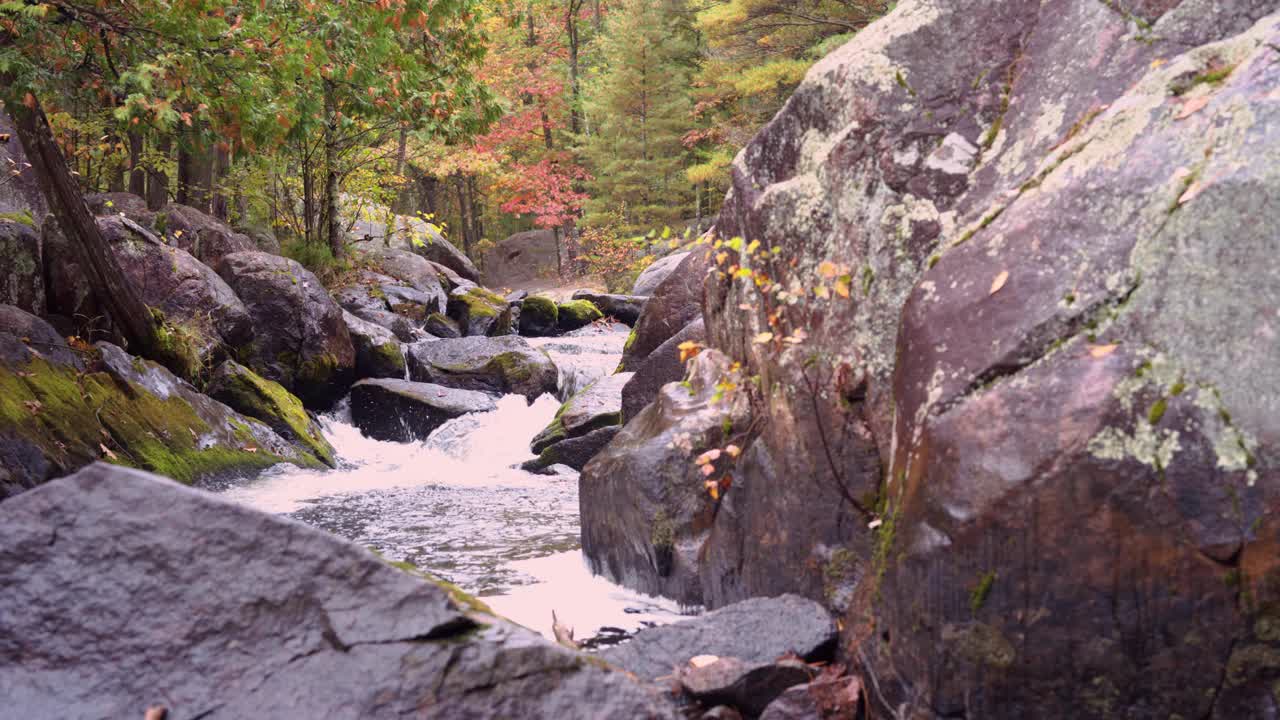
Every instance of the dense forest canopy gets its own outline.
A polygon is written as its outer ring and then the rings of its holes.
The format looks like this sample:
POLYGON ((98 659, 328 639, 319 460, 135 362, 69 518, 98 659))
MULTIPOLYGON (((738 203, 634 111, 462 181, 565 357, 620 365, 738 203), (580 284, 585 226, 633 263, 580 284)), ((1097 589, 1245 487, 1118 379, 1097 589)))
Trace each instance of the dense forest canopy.
POLYGON ((777 110, 811 64, 889 8, 873 0, 354 0, 185 0, 181 1, 15 0, 0 2, 1 62, 10 102, 42 107, 85 192, 128 191, 147 198, 153 209, 171 201, 194 206, 241 227, 272 228, 290 254, 312 266, 341 261, 357 219, 386 221, 392 214, 421 216, 478 260, 491 242, 533 227, 553 230, 566 252, 562 271, 587 270, 622 276, 635 268, 647 249, 631 238, 665 226, 696 233, 708 227, 727 184, 728 166, 737 150, 777 110))

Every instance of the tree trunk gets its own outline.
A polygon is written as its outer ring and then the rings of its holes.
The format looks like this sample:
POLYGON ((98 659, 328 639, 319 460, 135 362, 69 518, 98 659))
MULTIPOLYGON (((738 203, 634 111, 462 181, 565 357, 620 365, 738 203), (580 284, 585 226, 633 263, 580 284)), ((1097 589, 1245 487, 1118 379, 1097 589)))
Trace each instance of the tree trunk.
POLYGON ((402 124, 399 132, 394 183, 396 184, 396 191, 395 196, 389 204, 386 215, 383 241, 385 246, 390 247, 394 236, 397 232, 397 213, 403 205, 401 201, 404 194, 404 176, 407 151, 407 143, 408 129, 407 125, 402 124))
MULTIPOLYGON (((12 105, 17 130, 37 181, 59 226, 79 257, 96 300, 106 309, 123 336, 130 351, 158 361, 185 377, 189 370, 161 340, 158 321, 123 272, 89 209, 60 149, 56 143, 44 112, 35 101, 30 107, 17 103, 12 105)), ((12 84, 12 78, 0 77, 0 81, 12 84)))
POLYGON ((224 143, 218 143, 215 147, 213 159, 213 166, 211 174, 211 215, 224 222, 228 221, 228 212, 229 208, 227 199, 225 195, 224 181, 228 175, 231 167, 231 159, 229 149, 224 143))
POLYGON ((185 139, 180 144, 178 162, 179 185, 177 199, 178 203, 190 206, 206 213, 212 213, 212 186, 214 165, 212 149, 205 145, 202 137, 194 130, 188 129, 185 133, 185 139))
POLYGON ((570 85, 570 129, 575 136, 580 134, 582 128, 581 113, 581 90, 579 74, 579 17, 584 0, 569 0, 566 15, 566 30, 568 38, 570 85))
POLYGON ((143 149, 143 139, 140 133, 133 131, 128 134, 129 146, 129 173, 128 192, 141 197, 146 195, 146 173, 141 164, 141 156, 143 149))
POLYGON ((344 257, 346 249, 340 209, 338 160, 337 117, 336 103, 332 83, 325 81, 325 139, 325 190, 324 201, 327 226, 326 232, 329 246, 335 259, 344 257))
MULTIPOLYGON (((146 195, 148 209, 152 211, 158 211, 168 203, 169 179, 160 163, 148 168, 147 187, 146 195)), ((167 161, 171 150, 171 141, 169 136, 165 135, 158 138, 156 142, 156 151, 167 161)))
POLYGON ((303 218, 304 242, 309 245, 317 241, 317 211, 315 194, 314 171, 309 154, 303 155, 302 166, 303 188, 303 218))

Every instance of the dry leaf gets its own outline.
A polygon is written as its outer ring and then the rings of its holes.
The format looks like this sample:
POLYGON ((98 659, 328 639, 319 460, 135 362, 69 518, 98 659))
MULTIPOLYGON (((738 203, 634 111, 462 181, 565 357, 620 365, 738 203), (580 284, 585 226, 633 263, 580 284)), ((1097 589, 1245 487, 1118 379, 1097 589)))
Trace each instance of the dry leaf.
POLYGON ((112 451, 104 444, 100 443, 99 447, 103 454, 103 456, 110 460, 116 460, 117 458, 116 454, 112 451))
POLYGON ((876 518, 878 519, 873 520, 868 524, 868 528, 873 530, 879 528, 883 523, 882 519, 876 518))
POLYGON ((769 344, 774 338, 774 334, 771 332, 762 332, 757 335, 753 341, 757 344, 769 344))
POLYGON ((1194 114, 1204 108, 1208 103, 1210 99, 1208 95, 1203 95, 1192 99, 1184 103, 1181 111, 1176 116, 1176 120, 1182 120, 1194 114))
POLYGON ((700 655, 694 657, 689 660, 689 665, 695 668, 700 668, 708 666, 718 661, 720 657, 713 655, 700 655))
POLYGON ((821 277, 829 279, 835 277, 838 273, 838 269, 836 265, 829 261, 823 261, 820 265, 818 270, 821 277))
POLYGON ((1093 345, 1089 346, 1089 352, 1090 356, 1096 359, 1104 358, 1114 353, 1118 346, 1117 344, 1110 344, 1106 345, 1093 345))
POLYGON ((834 285, 834 289, 837 294, 846 299, 850 297, 850 287, 847 281, 842 280, 838 280, 834 285))
POLYGON ((1182 205, 1190 201, 1196 197, 1205 189, 1206 185, 1201 182, 1194 182, 1180 197, 1178 201, 1178 205, 1182 205))
POLYGON ((820 285, 813 289, 814 295, 821 299, 825 300, 830 298, 830 292, 826 285, 820 285))
POLYGON ((730 443, 723 451, 731 457, 735 458, 739 456, 742 450, 736 445, 730 443))
POLYGON ((245 445, 244 450, 249 453, 257 453, 259 449, 253 446, 246 446, 245 445))
POLYGON ((33 400, 29 401, 25 401, 24 404, 28 410, 33 414, 39 413, 43 406, 41 402, 33 400))
POLYGON ((1001 290, 1006 284, 1009 278, 1009 271, 1002 271, 994 280, 989 291, 989 295, 993 295, 1001 290))

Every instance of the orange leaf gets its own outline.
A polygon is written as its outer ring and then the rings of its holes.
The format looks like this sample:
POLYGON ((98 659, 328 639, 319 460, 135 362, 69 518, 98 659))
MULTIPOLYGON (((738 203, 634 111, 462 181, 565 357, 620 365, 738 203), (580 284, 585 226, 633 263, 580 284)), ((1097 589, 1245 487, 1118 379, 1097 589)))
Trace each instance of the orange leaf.
POLYGON ((1009 271, 1002 271, 994 280, 988 295, 993 295, 1001 290, 1006 284, 1009 278, 1009 271))
POLYGON ((1110 344, 1106 345, 1093 345, 1089 346, 1089 350, 1090 356, 1096 359, 1104 358, 1114 353, 1118 346, 1117 344, 1110 344))
POLYGON ((1175 119, 1180 120, 1184 119, 1194 114, 1202 109, 1208 104, 1210 97, 1206 94, 1187 101, 1183 105, 1181 111, 1177 114, 1175 119))
POLYGON ((116 460, 117 458, 116 454, 107 447, 106 448, 105 444, 100 443, 100 448, 104 456, 110 460, 116 460))

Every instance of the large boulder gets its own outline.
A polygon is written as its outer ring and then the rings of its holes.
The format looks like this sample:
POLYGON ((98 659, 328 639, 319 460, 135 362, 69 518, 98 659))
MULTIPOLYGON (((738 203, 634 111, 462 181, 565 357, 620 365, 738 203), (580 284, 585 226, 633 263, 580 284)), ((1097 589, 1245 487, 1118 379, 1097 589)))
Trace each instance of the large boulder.
POLYGON ((519 318, 519 330, 521 335, 529 337, 555 336, 559 331, 559 323, 558 304, 552 299, 544 296, 532 295, 521 300, 521 310, 519 318))
POLYGON ((255 251, 234 253, 223 257, 218 268, 220 274, 246 305, 255 326, 264 329, 242 355, 242 360, 257 373, 279 383, 302 399, 310 407, 326 409, 343 396, 354 375, 355 352, 342 311, 315 276, 294 260, 255 251))
POLYGON ((238 363, 228 360, 221 365, 211 377, 205 389, 207 395, 244 415, 261 421, 282 437, 300 446, 308 448, 317 460, 331 467, 335 465, 334 450, 325 437, 318 423, 308 414, 301 401, 277 383, 263 378, 238 363))
POLYGON ((430 340, 411 345, 406 348, 411 380, 458 388, 500 394, 521 394, 531 402, 543 394, 555 393, 559 371, 546 353, 532 347, 523 339, 516 336, 501 336, 430 340))
POLYGON ((29 213, 0 214, 0 303, 15 306, 37 315, 43 315, 46 311, 46 301, 41 244, 41 238, 34 221, 29 213))
MULTIPOLYGON (((454 272, 464 280, 473 283, 481 283, 480 273, 470 258, 437 232, 427 226, 417 229, 417 234, 411 242, 412 251, 430 261, 443 266, 454 272)), ((456 281, 454 286, 463 284, 456 281)))
POLYGON ((438 580, 392 568, 367 550, 320 531, 139 472, 97 465, 0 505, 0 585, 6 588, 6 601, 0 609, 0 688, 7 714, 16 717, 139 717, 156 705, 178 718, 322 717, 335 719, 417 717, 572 719, 594 717, 675 718, 674 710, 659 696, 627 677, 486 612, 480 604, 438 580), (138 622, 140 602, 145 604, 146 622, 138 622))
POLYGON ((641 362, 622 392, 622 412, 624 421, 635 417, 656 398, 661 388, 670 383, 682 381, 686 369, 680 346, 685 343, 704 344, 707 339, 703 318, 699 317, 652 352, 641 362))
POLYGON ((355 373, 358 379, 373 378, 404 378, 407 368, 402 345, 392 331, 381 326, 364 320, 344 310, 343 316, 354 346, 356 355, 355 373))
POLYGON ((794 595, 788 594, 770 598, 755 598, 739 602, 694 618, 641 631, 627 643, 600 651, 602 659, 645 680, 654 681, 685 665, 691 658, 708 655, 735 658, 748 664, 772 663, 790 652, 807 661, 828 660, 834 655, 837 638, 836 623, 829 612, 819 603, 794 595))
POLYGON ((660 258, 643 270, 636 279, 630 294, 635 296, 646 297, 654 295, 659 287, 688 256, 690 252, 680 252, 660 258))
POLYGON ((363 380, 353 385, 351 393, 351 411, 354 424, 367 436, 378 440, 401 442, 424 440, 445 422, 468 414, 494 411, 497 405, 490 395, 482 392, 445 387, 438 385, 400 380, 381 379, 377 380, 363 380))
POLYGON ((580 471, 596 453, 611 441, 622 421, 622 389, 631 378, 631 374, 623 373, 602 378, 593 382, 564 403, 553 420, 531 443, 531 451, 540 457, 525 464, 526 469, 538 471, 557 464, 564 464, 580 471), (611 428, 614 432, 597 432, 611 428))
POLYGON ((0 173, 4 178, 4 182, 0 182, 0 216, 7 215, 14 219, 29 219, 37 232, 42 231, 49 211, 48 205, 22 144, 19 140, 14 122, 8 113, 0 111, 0 137, 5 138, 0 144, 0 173))
MULTIPOLYGON (((119 265, 147 305, 161 312, 171 331, 178 355, 188 359, 188 375, 200 375, 216 366, 228 353, 249 344, 255 334, 254 323, 241 299, 215 271, 181 248, 167 245, 148 229, 126 216, 116 214, 98 217, 97 224, 119 265)), ((45 249, 45 271, 49 279, 50 310, 83 323, 89 323, 105 314, 92 294, 77 253, 59 233, 48 237, 45 249)))
POLYGON ((72 349, 49 324, 17 308, 0 305, 0 500, 101 459, 149 469, 184 482, 225 475, 254 472, 283 461, 314 467, 319 464, 306 448, 285 441, 267 426, 201 394, 161 366, 129 355, 110 343, 72 349))
POLYGON ((849 642, 887 703, 905 715, 1013 717, 1143 716, 1246 717, 1272 713, 1280 647, 1271 631, 1277 599, 1277 488, 1276 261, 1273 210, 1280 202, 1276 45, 1280 24, 1274 3, 1184 0, 1126 3, 950 0, 905 2, 814 67, 782 112, 738 156, 716 235, 748 241, 725 249, 724 269, 705 285, 709 340, 760 378, 758 435, 747 449, 705 548, 703 592, 713 605, 785 586, 848 609, 849 642))
POLYGON ((537 280, 556 277, 559 270, 559 252, 555 233, 547 228, 516 233, 497 243, 485 252, 483 259, 483 274, 484 284, 491 287, 510 287, 537 280))
POLYGON ((428 299, 423 303, 430 308, 428 313, 445 311, 448 294, 440 273, 432 263, 419 255, 406 250, 391 248, 378 248, 367 253, 365 257, 369 260, 377 272, 393 278, 423 294, 428 299))
POLYGON ((654 291, 635 324, 633 334, 625 349, 622 364, 623 370, 636 371, 648 355, 702 314, 703 281, 707 274, 710 264, 705 250, 699 250, 688 254, 654 291))
POLYGON ((707 478, 694 460, 700 453, 727 445, 733 432, 748 428, 745 398, 738 396, 717 399, 717 386, 731 373, 729 359, 715 350, 704 352, 691 362, 689 382, 665 386, 656 402, 634 419, 584 468, 579 485, 583 549, 593 569, 625 585, 650 594, 660 594, 693 606, 703 602, 699 571, 700 553, 716 516, 718 502, 706 489, 707 478))
POLYGON ((361 320, 389 330, 402 342, 410 343, 426 339, 427 335, 424 329, 424 317, 428 318, 437 313, 430 309, 436 307, 436 303, 413 305, 398 308, 400 312, 393 311, 384 287, 395 287, 395 280, 391 277, 366 271, 346 279, 344 285, 333 290, 331 294, 335 302, 344 310, 361 320))
POLYGON ((171 202, 156 213, 152 221, 154 230, 169 243, 188 252, 206 264, 215 268, 223 257, 232 253, 259 250, 257 243, 248 236, 235 231, 225 223, 195 208, 171 202))
POLYGON ((573 294, 572 299, 589 301, 602 312, 604 316, 611 317, 620 322, 627 325, 634 325, 637 321, 648 297, 602 293, 586 290, 579 290, 573 294))
POLYGON ((154 214, 149 210, 145 199, 135 194, 124 192, 108 192, 86 195, 85 200, 91 212, 96 216, 123 215, 141 223, 149 226, 154 219, 154 214))
POLYGON ((480 287, 463 287, 455 290, 450 294, 448 302, 448 316, 455 321, 464 336, 486 336, 507 335, 513 333, 513 316, 512 305, 502 296, 480 287))

